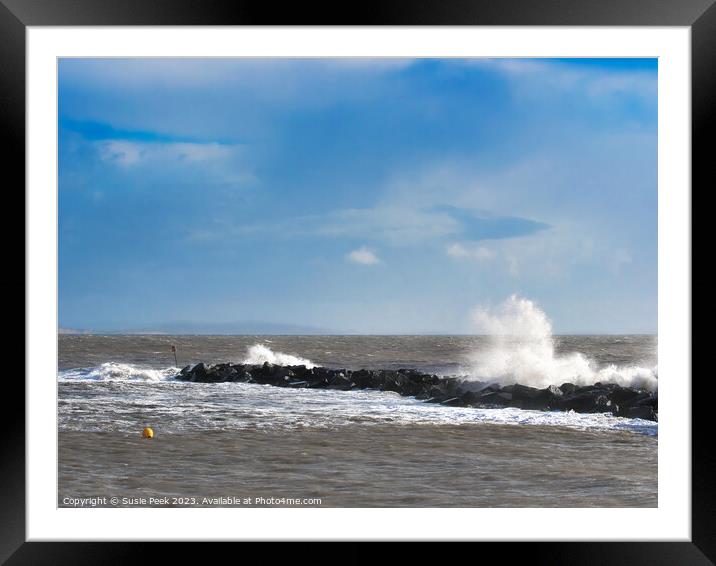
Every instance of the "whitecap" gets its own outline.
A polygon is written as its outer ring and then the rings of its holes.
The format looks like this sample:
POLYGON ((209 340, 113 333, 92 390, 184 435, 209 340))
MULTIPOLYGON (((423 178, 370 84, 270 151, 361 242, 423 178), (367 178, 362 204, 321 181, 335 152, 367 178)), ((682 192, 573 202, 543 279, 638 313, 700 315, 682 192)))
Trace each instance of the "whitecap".
POLYGON ((504 384, 517 383, 542 388, 569 382, 580 385, 588 385, 598 382, 612 382, 624 386, 653 390, 658 390, 657 368, 612 365, 600 369, 595 362, 579 352, 563 355, 556 355, 551 322, 543 311, 531 300, 512 295, 496 308, 479 307, 473 311, 473 320, 477 332, 487 335, 488 346, 470 355, 471 363, 465 370, 468 376, 477 380, 496 382, 504 384))

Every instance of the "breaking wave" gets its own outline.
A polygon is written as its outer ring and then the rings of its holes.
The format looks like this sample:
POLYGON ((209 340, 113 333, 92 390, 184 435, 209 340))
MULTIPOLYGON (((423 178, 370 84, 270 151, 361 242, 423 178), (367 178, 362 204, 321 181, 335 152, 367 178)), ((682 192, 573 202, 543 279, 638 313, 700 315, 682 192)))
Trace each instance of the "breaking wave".
POLYGON ((316 367, 310 360, 296 356, 279 352, 275 352, 266 346, 261 344, 257 344, 248 348, 247 356, 240 363, 254 365, 260 365, 266 362, 277 365, 292 366, 304 365, 308 368, 316 367))
POLYGON ((108 362, 95 367, 63 370, 58 373, 58 379, 63 380, 110 381, 161 381, 173 378, 179 372, 178 368, 172 367, 157 369, 138 366, 132 364, 112 362, 108 362))
POLYGON ((473 322, 478 333, 487 335, 489 346, 472 354, 468 374, 474 379, 504 383, 517 383, 538 387, 545 387, 569 382, 581 385, 588 385, 597 382, 612 382, 620 385, 642 389, 657 390, 658 386, 657 368, 612 365, 598 369, 595 362, 578 352, 566 355, 556 355, 551 322, 543 311, 530 300, 512 295, 496 308, 478 308, 473 311, 473 322))
MULTIPOLYGON (((173 367, 159 368, 161 369, 145 367, 128 363, 108 362, 94 367, 69 369, 58 371, 58 379, 62 380, 85 381, 125 381, 150 382, 171 380, 178 374, 179 368, 173 367)), ((266 346, 257 344, 248 348, 247 354, 241 363, 245 364, 260 365, 266 362, 277 365, 289 366, 294 365, 304 365, 308 368, 316 367, 310 360, 280 352, 275 352, 266 346)))

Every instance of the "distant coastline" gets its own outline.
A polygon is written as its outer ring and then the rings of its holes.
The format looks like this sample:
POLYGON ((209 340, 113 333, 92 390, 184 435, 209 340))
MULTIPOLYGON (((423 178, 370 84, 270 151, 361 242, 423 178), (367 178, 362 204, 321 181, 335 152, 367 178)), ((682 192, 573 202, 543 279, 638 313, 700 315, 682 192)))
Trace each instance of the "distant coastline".
POLYGON ((214 323, 176 322, 162 323, 146 327, 126 328, 114 328, 110 325, 93 329, 64 327, 60 326, 57 334, 72 335, 207 335, 334 335, 344 334, 335 329, 316 327, 305 325, 248 321, 246 322, 214 323))
MULTIPOLYGON (((238 332, 162 331, 140 330, 135 331, 123 330, 89 330, 60 328, 57 335, 72 336, 80 335, 95 336, 234 336, 264 336, 268 337, 283 336, 324 336, 328 337, 339 336, 414 336, 453 337, 488 336, 490 335, 462 332, 433 332, 411 333, 369 333, 328 331, 322 332, 318 331, 310 332, 272 332, 250 331, 238 332)), ((612 333, 578 332, 568 333, 553 334, 555 338, 581 336, 587 337, 606 336, 658 336, 658 332, 632 332, 612 333)))

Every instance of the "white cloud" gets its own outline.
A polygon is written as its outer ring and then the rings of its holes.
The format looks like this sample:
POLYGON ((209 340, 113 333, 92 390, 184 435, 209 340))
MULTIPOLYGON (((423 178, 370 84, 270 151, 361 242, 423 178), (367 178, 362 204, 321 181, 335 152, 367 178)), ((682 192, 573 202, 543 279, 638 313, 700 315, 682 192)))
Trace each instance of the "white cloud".
POLYGON ((187 89, 195 93, 207 92, 213 97, 229 89, 234 97, 249 97, 252 110, 257 111, 268 103, 285 104, 288 100, 293 107, 322 107, 339 101, 345 103, 346 98, 358 99, 379 93, 383 87, 380 83, 381 77, 413 65, 415 59, 387 57, 269 58, 135 58, 108 60, 104 59, 63 59, 60 70, 63 80, 78 87, 106 91, 121 88, 123 92, 136 93, 149 90, 159 93, 187 89), (360 82, 362 87, 347 90, 342 86, 347 81, 360 82))
POLYGON ((449 256, 459 258, 463 258, 468 256, 469 254, 465 247, 458 243, 453 243, 448 246, 446 251, 449 256))
POLYGON ((345 209, 333 212, 326 218, 322 218, 314 232, 318 235, 335 237, 340 236, 379 239, 394 245, 400 245, 427 241, 460 232, 461 224, 445 212, 419 210, 402 205, 380 205, 373 208, 357 209, 345 209))
POLYGON ((563 281, 576 271, 582 269, 596 261, 597 252, 584 230, 591 232, 591 227, 563 221, 549 230, 536 233, 529 237, 513 238, 490 241, 489 246, 475 242, 455 242, 446 246, 445 252, 448 257, 468 265, 489 265, 490 275, 497 277, 507 276, 519 280, 531 282, 540 281, 563 281))
POLYGON ((485 58, 465 60, 468 64, 496 70, 513 81, 515 87, 519 85, 525 87, 519 89, 521 93, 530 96, 544 96, 544 92, 557 90, 572 93, 581 91, 593 99, 611 95, 620 95, 635 96, 655 103, 657 95, 657 73, 641 70, 616 70, 592 67, 583 67, 545 60, 485 58), (536 88, 537 83, 542 86, 536 88))
POLYGON ((323 73, 339 70, 348 73, 379 74, 405 68, 415 63, 414 58, 391 57, 263 58, 172 58, 144 58, 102 59, 64 59, 61 64, 63 75, 69 79, 113 86, 119 84, 129 87, 164 86, 178 87, 202 86, 210 88, 229 83, 263 87, 267 84, 298 80, 307 83, 323 73), (312 72, 308 77, 307 69, 312 72))
POLYGON ((190 163, 196 163, 225 160, 233 156, 241 146, 212 143, 161 142, 136 142, 125 140, 103 140, 95 143, 102 161, 112 162, 127 167, 150 161, 172 161, 190 163))
MULTIPOLYGON (((494 225, 502 219, 516 219, 523 212, 518 207, 526 201, 523 194, 510 194, 513 176, 510 169, 504 180, 499 176, 492 178, 482 174, 462 161, 448 162, 441 161, 407 173, 401 171, 386 180, 379 191, 381 197, 372 207, 339 209, 322 214, 310 214, 290 219, 277 231, 275 221, 270 224, 243 224, 235 228, 237 233, 277 232, 285 236, 309 235, 336 238, 343 237, 395 246, 418 245, 445 241, 489 239, 474 232, 484 220, 494 225), (491 190, 496 185, 497 191, 491 190), (500 197, 504 202, 501 206, 500 197)), ((486 248, 475 252, 478 259, 489 259, 490 250, 486 248)), ((502 238, 516 237, 507 230, 502 238)), ((525 214, 523 220, 532 220, 531 215, 525 214)), ((524 212, 529 213, 528 207, 524 207, 524 212)))
POLYGON ((139 144, 121 140, 108 140, 97 143, 100 157, 103 161, 112 162, 122 166, 131 166, 139 162, 142 157, 142 152, 139 144))
POLYGON ((99 159, 109 165, 142 175, 146 174, 161 175, 171 177, 200 178, 203 183, 217 183, 235 188, 250 185, 256 182, 257 178, 252 169, 245 144, 237 144, 174 142, 150 142, 121 139, 106 139, 94 142, 94 147, 99 159))
POLYGON ((632 263, 633 259, 629 251, 623 248, 617 248, 614 252, 608 259, 608 263, 610 270, 614 273, 619 273, 623 267, 632 263))
POLYGON ((447 254, 451 257, 459 259, 468 259, 482 261, 493 259, 496 255, 494 251, 484 246, 468 247, 460 243, 452 243, 447 248, 447 254))
POLYGON ((519 262, 517 258, 513 255, 508 255, 506 259, 507 263, 507 267, 509 274, 516 278, 519 274, 519 262))
POLYGON ((364 246, 360 248, 352 251, 346 256, 352 262, 364 265, 372 265, 380 262, 380 261, 373 251, 372 251, 364 246))

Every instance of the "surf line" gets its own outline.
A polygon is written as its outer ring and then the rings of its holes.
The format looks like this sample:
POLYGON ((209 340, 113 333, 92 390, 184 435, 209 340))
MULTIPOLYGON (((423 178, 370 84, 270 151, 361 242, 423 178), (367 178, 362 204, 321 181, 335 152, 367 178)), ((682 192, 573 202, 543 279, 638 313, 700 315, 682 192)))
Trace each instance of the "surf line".
POLYGON ((430 403, 459 407, 492 408, 510 407, 535 410, 573 411, 584 413, 609 413, 621 417, 658 421, 658 392, 623 386, 616 383, 597 382, 591 385, 564 383, 560 386, 550 385, 543 389, 517 384, 504 385, 455 377, 441 377, 411 369, 387 370, 352 370, 300 365, 284 366, 265 362, 261 364, 245 364, 223 363, 208 365, 202 363, 184 367, 175 378, 181 381, 208 383, 229 382, 255 383, 281 387, 323 389, 346 391, 357 389, 371 389, 394 392, 430 403))

